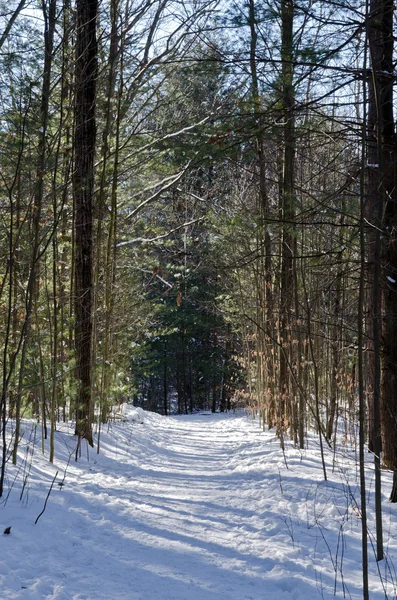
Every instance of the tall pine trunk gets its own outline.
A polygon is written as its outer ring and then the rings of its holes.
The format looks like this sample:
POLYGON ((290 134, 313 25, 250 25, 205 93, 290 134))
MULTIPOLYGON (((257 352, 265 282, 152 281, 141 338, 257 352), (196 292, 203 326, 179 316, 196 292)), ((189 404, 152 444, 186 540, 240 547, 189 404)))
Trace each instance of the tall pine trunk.
MULTIPOLYGON (((396 232, 397 218, 396 202, 397 198, 395 166, 396 162, 396 146, 393 113, 393 6, 393 0, 371 0, 368 31, 371 66, 369 81, 368 140, 368 179, 369 205, 373 212, 371 222, 377 229, 374 257, 374 290, 373 294, 374 352, 375 375, 374 380, 374 451, 378 463, 380 453, 379 434, 377 425, 378 415, 378 399, 380 396, 380 417, 382 445, 382 460, 385 466, 397 473, 397 378, 396 374, 397 346, 397 240, 396 232), (377 347, 382 339, 382 365, 377 347), (382 294, 382 318, 378 299, 382 294), (380 236, 380 229, 384 230, 384 236, 380 236)), ((397 485, 393 489, 391 500, 397 502, 397 485)))
POLYGON ((74 165, 73 185, 75 209, 75 251, 74 255, 75 281, 75 328, 76 372, 78 387, 76 402, 76 433, 79 439, 84 438, 93 446, 92 430, 93 406, 91 389, 92 369, 92 284, 93 250, 93 207, 94 185, 94 165, 96 134, 96 121, 95 114, 96 102, 97 50, 96 28, 98 8, 98 0, 77 0, 76 23, 75 102, 74 165))
POLYGON ((293 274, 294 264, 293 250, 294 246, 294 230, 292 225, 294 218, 294 205, 295 201, 294 190, 295 178, 294 174, 295 152, 294 94, 293 71, 293 33, 294 5, 293 0, 281 0, 281 11, 282 43, 281 47, 282 69, 282 80, 281 101, 284 123, 284 134, 283 167, 281 197, 281 210, 283 222, 281 261, 280 329, 280 366, 279 385, 280 397, 278 426, 281 436, 290 417, 291 397, 288 364, 288 359, 292 342, 291 335, 291 312, 293 304, 293 298, 294 278, 293 274))

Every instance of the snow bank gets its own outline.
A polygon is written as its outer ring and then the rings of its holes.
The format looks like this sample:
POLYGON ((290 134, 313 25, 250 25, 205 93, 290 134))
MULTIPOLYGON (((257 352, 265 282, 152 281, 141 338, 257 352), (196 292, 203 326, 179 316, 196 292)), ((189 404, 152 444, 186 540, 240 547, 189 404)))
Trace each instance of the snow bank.
POLYGON ((136 423, 143 424, 145 419, 145 412, 142 408, 133 406, 129 404, 123 404, 120 410, 121 416, 124 421, 136 423))

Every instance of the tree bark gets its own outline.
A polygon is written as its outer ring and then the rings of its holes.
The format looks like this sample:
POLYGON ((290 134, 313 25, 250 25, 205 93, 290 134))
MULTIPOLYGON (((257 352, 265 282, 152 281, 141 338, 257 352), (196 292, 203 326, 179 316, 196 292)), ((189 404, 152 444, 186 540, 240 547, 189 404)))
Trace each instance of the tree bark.
MULTIPOLYGON (((369 78, 368 153, 369 206, 373 209, 372 222, 377 227, 378 244, 376 244, 374 267, 374 302, 377 307, 373 314, 374 334, 374 343, 382 337, 382 365, 375 343, 374 352, 375 375, 374 388, 374 451, 377 458, 380 454, 379 437, 376 425, 378 413, 377 400, 380 395, 380 417, 383 465, 397 472, 397 380, 396 373, 397 351, 397 238, 396 234, 397 216, 396 203, 397 199, 395 166, 396 162, 396 144, 393 112, 393 0, 371 0, 368 31, 371 65, 371 74, 369 78), (378 294, 382 293, 382 315, 377 301, 378 294), (379 292, 375 288, 379 278, 379 292), (379 236, 381 228, 385 235, 379 236)), ((392 501, 397 501, 397 497, 392 496, 392 501)))
POLYGON ((80 439, 84 438, 93 446, 92 430, 93 406, 91 390, 92 368, 92 287, 94 166, 96 134, 96 121, 95 114, 96 102, 97 50, 96 28, 98 8, 98 0, 77 0, 76 22, 77 26, 76 43, 75 90, 75 116, 74 147, 75 155, 73 183, 75 210, 75 326, 76 372, 78 387, 76 402, 76 433, 80 439))
POLYGON ((294 219, 294 189, 295 143, 293 64, 293 33, 294 5, 293 0, 281 0, 281 16, 282 38, 281 47, 282 69, 282 86, 281 95, 284 124, 283 174, 282 179, 281 202, 281 218, 285 221, 283 225, 281 261, 280 325, 280 341, 281 345, 279 358, 280 362, 279 387, 280 398, 278 426, 281 432, 286 426, 286 422, 290 417, 290 389, 288 359, 291 342, 291 312, 293 300, 294 278, 293 274, 294 262, 293 252, 294 244, 294 234, 291 223, 294 219))

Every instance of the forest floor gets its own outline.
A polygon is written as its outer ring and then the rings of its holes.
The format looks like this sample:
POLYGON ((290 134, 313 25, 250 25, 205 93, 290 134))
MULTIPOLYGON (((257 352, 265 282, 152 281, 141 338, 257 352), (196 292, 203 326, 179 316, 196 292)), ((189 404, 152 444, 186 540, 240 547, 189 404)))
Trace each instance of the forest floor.
MULTIPOLYGON (((340 598, 362 599, 361 576, 361 526, 356 452, 347 438, 336 452, 325 451, 328 481, 324 481, 317 438, 311 437, 308 450, 300 451, 288 441, 284 456, 273 431, 265 432, 244 413, 166 417, 123 406, 123 419, 109 425, 101 434, 101 454, 84 445, 78 462, 74 462, 75 439, 66 425, 60 423, 56 438, 56 459, 52 466, 41 452, 41 442, 32 424, 26 422, 18 467, 8 466, 7 488, 0 507, 0 528, 12 527, 10 535, 0 535, 0 600, 306 600, 340 598), (47 500, 46 509, 35 524, 47 500)), ((370 600, 396 597, 397 533, 397 507, 387 502, 391 475, 384 473, 384 526, 386 559, 377 564, 370 546, 370 600)), ((373 469, 368 455, 369 532, 373 543, 374 525, 373 500, 373 469)))

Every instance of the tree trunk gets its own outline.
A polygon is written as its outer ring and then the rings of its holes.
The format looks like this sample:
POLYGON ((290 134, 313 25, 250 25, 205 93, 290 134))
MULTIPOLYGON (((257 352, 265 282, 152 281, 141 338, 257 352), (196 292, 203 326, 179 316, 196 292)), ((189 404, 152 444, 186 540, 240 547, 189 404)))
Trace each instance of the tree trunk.
POLYGON ((293 33, 294 5, 293 0, 282 0, 281 4, 282 36, 281 48, 282 64, 282 86, 281 95, 284 124, 284 148, 281 202, 281 207, 283 223, 281 262, 280 324, 280 365, 279 384, 280 402, 278 427, 283 430, 290 412, 290 391, 288 361, 291 343, 291 311, 294 294, 293 295, 294 279, 293 274, 294 260, 293 256, 294 236, 292 225, 294 218, 294 185, 295 141, 294 108, 293 59, 293 33))
MULTIPOLYGON (((371 74, 369 81, 368 145, 369 149, 368 163, 369 195, 369 206, 373 209, 372 222, 377 227, 379 242, 379 255, 375 252, 374 270, 378 270, 380 291, 382 295, 382 373, 376 346, 374 350, 375 373, 374 394, 374 421, 377 416, 377 400, 380 377, 380 406, 382 449, 382 459, 385 466, 395 471, 397 470, 397 382, 396 371, 397 349, 397 313, 396 309, 397 289, 397 240, 396 233, 397 217, 396 202, 397 198, 395 169, 396 153, 393 113, 393 0, 372 0, 370 5, 369 28, 368 32, 371 63, 371 74), (381 240, 379 232, 380 227, 385 232, 381 240), (380 221, 383 213, 383 223, 380 221)), ((380 315, 380 306, 373 313, 374 337, 379 339, 380 315)), ((378 432, 374 431, 374 454, 379 455, 380 448, 376 444, 378 432)), ((379 296, 375 286, 377 278, 374 274, 374 304, 379 296)))
POLYGON ((95 108, 96 102, 97 54, 96 28, 98 7, 98 0, 77 0, 76 25, 75 110, 74 148, 75 154, 73 185, 75 208, 75 326, 76 372, 78 387, 76 402, 76 433, 79 439, 84 438, 93 446, 92 430, 93 408, 91 389, 92 369, 92 349, 91 345, 92 327, 92 285, 94 166, 96 130, 95 108))

